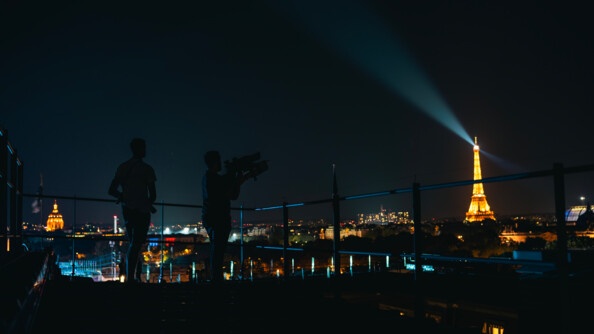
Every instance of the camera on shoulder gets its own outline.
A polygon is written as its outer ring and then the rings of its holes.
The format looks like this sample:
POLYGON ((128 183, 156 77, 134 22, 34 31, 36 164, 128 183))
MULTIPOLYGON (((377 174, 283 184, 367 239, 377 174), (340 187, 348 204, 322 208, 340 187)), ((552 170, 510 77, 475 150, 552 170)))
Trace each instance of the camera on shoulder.
POLYGON ((235 157, 229 160, 224 161, 225 169, 228 174, 235 174, 242 173, 246 179, 253 178, 256 180, 257 176, 268 170, 268 160, 261 160, 260 151, 255 153, 251 154, 240 157, 239 158, 235 157))

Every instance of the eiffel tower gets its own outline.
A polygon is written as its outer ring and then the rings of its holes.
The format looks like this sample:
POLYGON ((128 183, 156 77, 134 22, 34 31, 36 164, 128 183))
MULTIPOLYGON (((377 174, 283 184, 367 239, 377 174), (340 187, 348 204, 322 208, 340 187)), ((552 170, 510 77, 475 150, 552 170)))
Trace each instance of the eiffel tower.
MULTIPOLYGON (((466 217, 465 221, 470 222, 474 222, 481 221, 485 219, 490 219, 495 220, 494 212, 490 208, 489 204, 487 202, 482 183, 474 183, 473 188, 470 206, 468 212, 466 212, 466 217)), ((474 180, 482 180, 479 152, 479 147, 477 141, 477 137, 475 137, 475 143, 473 148, 474 156, 474 180)))

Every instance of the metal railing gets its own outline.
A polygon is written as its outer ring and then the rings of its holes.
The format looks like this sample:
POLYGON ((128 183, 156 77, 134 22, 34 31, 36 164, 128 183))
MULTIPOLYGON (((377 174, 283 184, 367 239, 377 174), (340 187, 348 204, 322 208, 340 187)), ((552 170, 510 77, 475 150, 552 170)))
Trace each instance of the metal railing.
MULTIPOLYGON (((113 205, 114 201, 110 199, 95 198, 52 194, 28 194, 23 192, 23 165, 16 151, 8 139, 7 130, 0 130, 0 202, 0 210, 6 214, 0 215, 0 253, 15 252, 26 250, 24 237, 30 240, 36 238, 58 240, 62 238, 71 239, 71 262, 75 263, 77 255, 76 242, 91 239, 108 241, 114 249, 116 243, 126 242, 122 235, 83 235, 77 232, 77 212, 84 209, 78 208, 89 201, 95 205, 102 203, 113 205), (45 235, 23 230, 23 198, 64 200, 72 202, 72 227, 70 233, 45 235)), ((277 206, 245 208, 247 207, 232 208, 240 213, 240 250, 239 255, 240 269, 244 270, 244 251, 246 247, 243 242, 243 226, 244 215, 248 213, 253 214, 272 211, 281 212, 280 223, 282 227, 282 240, 280 245, 273 245, 281 252, 282 258, 287 258, 289 252, 294 248, 289 243, 290 228, 289 223, 291 216, 288 211, 318 205, 329 205, 328 210, 332 212, 333 243, 331 257, 332 267, 342 269, 342 250, 340 237, 341 229, 340 206, 350 201, 407 194, 412 197, 412 219, 414 226, 414 253, 423 252, 422 240, 421 193, 441 189, 471 186, 476 183, 497 183, 538 178, 552 178, 554 186, 553 195, 555 202, 555 215, 557 223, 557 242, 559 254, 558 260, 561 267, 566 267, 567 239, 565 228, 565 177, 570 174, 590 172, 594 171, 594 165, 587 165, 571 167, 565 167, 561 164, 554 164, 552 169, 505 175, 474 180, 466 180, 428 185, 423 185, 415 182, 409 187, 390 189, 378 192, 343 196, 338 194, 335 174, 332 197, 309 201, 292 203, 284 202, 277 206)), ((173 209, 182 209, 199 210, 203 206, 199 205, 159 202, 161 231, 159 242, 162 246, 165 242, 163 233, 167 219, 166 213, 173 209)), ((291 261, 284 261, 282 270, 285 274, 291 272, 291 261)), ((73 264, 72 272, 76 271, 73 264)), ((63 258, 66 254, 60 254, 63 258)))

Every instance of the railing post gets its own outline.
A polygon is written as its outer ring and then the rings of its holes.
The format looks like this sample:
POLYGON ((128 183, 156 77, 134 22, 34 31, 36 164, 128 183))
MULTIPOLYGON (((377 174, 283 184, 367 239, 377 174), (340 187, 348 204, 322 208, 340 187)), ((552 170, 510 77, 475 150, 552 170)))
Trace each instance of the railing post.
POLYGON ((22 241, 23 241, 22 232, 23 170, 22 164, 15 149, 9 143, 6 129, 0 129, 0 180, 0 208, 2 213, 0 216, 0 235, 4 236, 0 250, 0 254, 12 251, 23 252, 22 241))
POLYGON ((22 251, 22 221, 19 221, 20 211, 22 211, 22 177, 19 173, 20 169, 19 167, 20 163, 16 150, 13 147, 10 163, 10 176, 9 178, 11 186, 9 190, 9 228, 11 237, 10 238, 10 249, 20 252, 22 251), (21 205, 18 205, 20 201, 21 205))
POLYGON ((240 221, 239 219, 240 227, 240 257, 239 261, 240 267, 239 271, 240 279, 243 280, 244 278, 244 241, 243 220, 243 213, 244 215, 243 209, 243 205, 244 204, 240 205, 240 221))
POLYGON ((557 246, 558 258, 557 263, 560 273, 560 290, 559 292, 561 300, 561 315, 562 319, 561 323, 563 327, 562 333, 571 333, 571 318, 569 310, 568 275, 568 255, 567 236, 565 216, 565 194, 564 171, 563 165, 559 163, 554 163, 554 183, 555 205, 555 210, 557 234, 557 246))
MULTIPOLYGON (((163 283, 163 277, 164 257, 164 208, 163 201, 161 201, 161 230, 160 237, 161 241, 160 243, 161 261, 158 283, 163 283)), ((172 254, 170 254, 170 258, 172 258, 172 254)))
POLYGON ((24 168, 22 163, 17 155, 16 160, 16 170, 18 177, 16 180, 17 182, 15 186, 17 195, 16 201, 15 224, 15 235, 18 235, 18 239, 19 243, 18 245, 19 249, 23 250, 23 241, 24 241, 22 233, 23 229, 23 196, 24 168))
POLYGON ((333 251, 334 273, 334 279, 333 290, 334 298, 339 299, 341 298, 341 283, 339 279, 341 278, 341 256, 340 251, 341 247, 340 242, 340 198, 338 192, 336 173, 336 167, 333 163, 333 185, 332 196, 333 218, 333 251))
POLYGON ((284 273, 283 277, 286 279, 290 272, 290 262, 287 257, 288 256, 287 249, 289 245, 289 227, 288 220, 289 222, 287 202, 283 202, 283 259, 283 269, 284 273))
POLYGON ((76 195, 73 196, 74 201, 73 206, 73 220, 71 233, 72 243, 72 265, 71 278, 69 279, 73 280, 75 275, 76 261, 76 251, 75 242, 76 238, 75 234, 76 224, 76 212, 77 202, 76 195))
POLYGON ((415 319, 420 322, 424 317, 424 301, 422 281, 422 268, 423 264, 422 255, 423 244, 422 246, 423 235, 421 223, 421 210, 420 187, 419 183, 414 182, 412 187, 413 193, 413 215, 414 237, 415 268, 414 275, 415 297, 415 319))
POLYGON ((336 174, 336 167, 337 166, 333 165, 333 190, 332 195, 333 217, 333 241, 334 249, 333 247, 334 268, 335 266, 334 273, 336 277, 340 276, 341 265, 340 250, 340 198, 338 194, 336 174))
MULTIPOLYGON (((9 154, 7 144, 8 146, 7 134, 6 130, 0 128, 0 182, 0 212, 4 213, 8 212, 9 204, 8 206, 7 189, 8 185, 7 174, 7 169, 9 154)), ((2 238, 2 243, 0 246, 0 254, 5 254, 8 250, 8 222, 6 214, 0 214, 0 235, 2 238)))

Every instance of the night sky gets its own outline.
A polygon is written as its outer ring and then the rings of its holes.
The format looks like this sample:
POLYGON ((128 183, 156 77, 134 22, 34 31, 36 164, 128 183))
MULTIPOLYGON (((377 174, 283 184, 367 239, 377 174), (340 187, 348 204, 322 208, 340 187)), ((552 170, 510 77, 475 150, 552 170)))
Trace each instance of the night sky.
MULTIPOLYGON (((333 169, 335 163, 339 195, 348 196, 411 187, 414 182, 426 185, 473 179, 472 139, 479 138, 483 178, 549 169, 557 162, 569 167, 593 163, 594 57, 590 10, 576 2, 415 1, 313 1, 111 2, 2 1, 0 8, 0 123, 24 164, 24 193, 35 194, 43 174, 43 194, 108 199, 107 189, 118 164, 130 157, 129 140, 138 136, 147 139, 147 161, 156 169, 158 202, 200 205, 204 152, 218 149, 225 160, 257 152, 268 162, 269 170, 243 186, 242 195, 232 206, 252 208, 331 198, 333 169)), ((554 212, 553 181, 549 178, 484 185, 488 201, 496 215, 554 212)), ((463 217, 470 203, 473 186, 422 193, 422 217, 463 217)), ((411 211, 411 194, 343 202, 341 217, 380 211, 380 206, 397 211, 411 211)), ((74 214, 79 222, 110 222, 120 207, 110 203, 73 209, 66 201, 58 203, 67 223, 74 214)), ((594 174, 571 175, 566 181, 567 206, 580 204, 579 196, 594 197, 594 174)), ((198 222, 200 209, 165 209, 165 224, 198 222)), ((328 204, 291 209, 292 218, 332 218, 332 208, 328 204)), ((28 208, 32 199, 25 199, 24 220, 38 220, 28 208)), ((44 217, 49 213, 53 199, 44 200, 44 217)), ((267 219, 280 221, 280 210, 267 219)), ((265 219, 250 212, 247 220, 265 219)))

